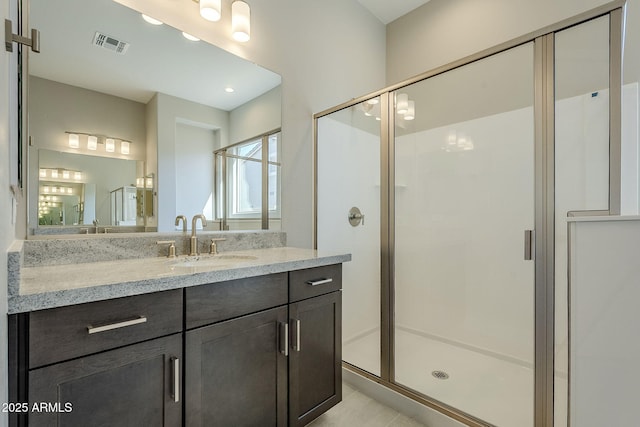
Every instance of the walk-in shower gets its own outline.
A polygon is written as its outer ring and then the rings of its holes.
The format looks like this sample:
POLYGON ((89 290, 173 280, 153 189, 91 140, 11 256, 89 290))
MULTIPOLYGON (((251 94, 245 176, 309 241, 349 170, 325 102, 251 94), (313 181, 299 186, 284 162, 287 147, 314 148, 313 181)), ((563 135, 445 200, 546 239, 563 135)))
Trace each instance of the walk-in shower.
POLYGON ((637 138, 626 138, 621 123, 621 104, 637 116, 638 89, 636 85, 621 86, 622 9, 614 5, 585 15, 334 108, 315 115, 316 191, 316 247, 320 249, 352 252, 354 260, 343 267, 343 359, 347 367, 470 425, 527 426, 566 426, 568 417, 567 216, 600 213, 638 212, 638 167, 620 162, 620 151, 634 150, 637 160, 637 138), (353 207, 358 208, 364 221, 349 221, 353 207))

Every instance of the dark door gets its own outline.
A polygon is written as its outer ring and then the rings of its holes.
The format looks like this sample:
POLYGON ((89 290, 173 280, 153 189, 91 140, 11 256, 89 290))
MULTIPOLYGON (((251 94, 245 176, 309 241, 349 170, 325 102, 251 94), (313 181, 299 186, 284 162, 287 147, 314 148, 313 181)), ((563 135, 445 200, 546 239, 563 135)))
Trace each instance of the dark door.
POLYGON ((186 332, 186 365, 185 380, 187 385, 185 399, 185 418, 187 426, 220 427, 248 427, 287 426, 287 360, 284 354, 285 338, 280 332, 287 321, 287 307, 283 306, 186 332))
POLYGON ((290 409, 289 420, 290 426, 301 426, 305 425, 341 401, 341 292, 339 291, 301 301, 290 305, 290 324, 291 346, 289 361, 289 377, 290 409))
POLYGON ((182 356, 182 334, 165 337, 52 365, 31 371, 29 375, 30 426, 79 426, 83 427, 100 426, 180 426, 182 412, 179 367, 182 356))

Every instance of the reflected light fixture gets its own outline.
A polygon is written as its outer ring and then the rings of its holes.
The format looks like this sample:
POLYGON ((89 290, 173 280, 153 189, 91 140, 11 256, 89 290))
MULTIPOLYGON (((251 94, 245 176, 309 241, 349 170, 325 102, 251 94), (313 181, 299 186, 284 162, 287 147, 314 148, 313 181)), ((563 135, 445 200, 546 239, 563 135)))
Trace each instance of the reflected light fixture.
POLYGON ((220 20, 221 16, 221 0, 199 0, 200 8, 200 15, 205 19, 209 21, 215 22, 220 20))
POLYGON ((125 140, 121 141, 121 146, 120 151, 121 149, 121 154, 129 154, 130 152, 130 143, 127 141, 123 141, 125 140))
POLYGON ((68 143, 71 148, 79 148, 79 138, 78 134, 70 133, 69 132, 68 143))
POLYGON ((142 18, 148 23, 154 25, 163 25, 163 22, 144 14, 142 14, 142 18))
POLYGON ((94 151, 97 150, 97 142, 98 138, 96 136, 90 135, 88 137, 87 148, 94 151))
POLYGON ((246 42, 250 40, 250 6, 244 1, 237 0, 232 3, 232 35, 235 40, 241 42, 246 42))
POLYGON ((195 41, 194 42, 200 41, 200 39, 188 33, 184 32, 182 32, 183 37, 191 41, 195 41))
POLYGON ((110 138, 106 138, 105 144, 105 148, 107 152, 114 152, 115 150, 115 143, 114 139, 110 138))
POLYGON ((409 102, 408 95, 405 93, 399 93, 396 97, 396 103, 397 113, 403 115, 407 113, 409 104, 407 103, 409 102))
POLYGON ((408 106, 407 111, 404 115, 404 120, 408 120, 408 121, 416 119, 415 118, 415 101, 411 100, 408 101, 408 106))
POLYGON ((70 171, 66 170, 63 170, 62 174, 62 178, 65 179, 70 179, 70 171))

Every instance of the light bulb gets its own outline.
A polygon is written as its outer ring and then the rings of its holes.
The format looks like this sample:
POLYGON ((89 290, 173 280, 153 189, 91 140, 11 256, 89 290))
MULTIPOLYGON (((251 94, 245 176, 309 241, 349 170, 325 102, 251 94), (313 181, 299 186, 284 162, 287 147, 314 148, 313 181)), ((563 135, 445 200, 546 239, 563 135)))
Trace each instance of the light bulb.
POLYGON ((115 150, 115 143, 114 139, 110 138, 107 138, 105 142, 105 148, 107 152, 114 152, 115 150))
POLYGON ((235 40, 241 42, 246 42, 250 40, 250 8, 248 4, 240 0, 232 2, 232 35, 235 40))
POLYGON ((209 21, 215 22, 220 20, 221 16, 221 0, 200 0, 200 13, 203 18, 209 21))
POLYGON ((69 146, 72 148, 79 148, 79 136, 76 134, 70 133, 68 139, 69 146))
POLYGON ((87 148, 90 150, 96 150, 97 148, 97 137, 92 135, 88 136, 87 148))

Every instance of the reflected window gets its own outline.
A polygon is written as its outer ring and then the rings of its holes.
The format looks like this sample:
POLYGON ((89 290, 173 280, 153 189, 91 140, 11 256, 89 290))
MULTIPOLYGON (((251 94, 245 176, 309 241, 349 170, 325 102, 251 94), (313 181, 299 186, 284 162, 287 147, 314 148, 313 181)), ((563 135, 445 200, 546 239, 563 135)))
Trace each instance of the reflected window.
POLYGON ((219 181, 217 202, 218 206, 216 210, 218 216, 221 220, 226 210, 226 218, 259 218, 262 213, 262 198, 265 184, 268 200, 269 218, 280 218, 281 193, 280 195, 281 182, 280 147, 280 131, 259 136, 254 139, 231 146, 216 152, 216 176, 219 181), (263 183, 263 172, 266 168, 267 183, 263 183), (263 159, 263 149, 266 149, 266 155, 263 159), (223 207, 226 200, 226 209, 223 207))

